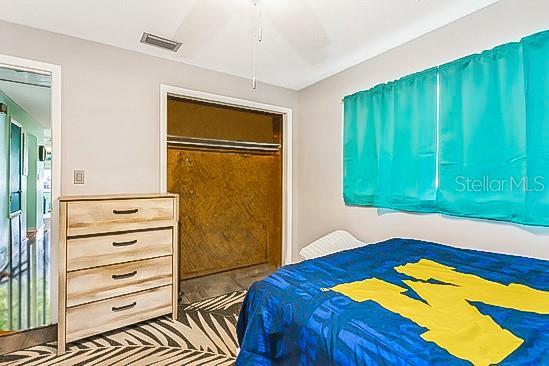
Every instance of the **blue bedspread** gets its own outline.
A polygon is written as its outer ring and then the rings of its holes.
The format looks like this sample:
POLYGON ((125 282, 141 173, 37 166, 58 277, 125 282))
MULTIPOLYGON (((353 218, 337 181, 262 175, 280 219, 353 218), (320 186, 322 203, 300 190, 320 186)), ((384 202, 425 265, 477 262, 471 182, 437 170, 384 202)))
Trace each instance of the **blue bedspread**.
POLYGON ((443 245, 407 239, 392 239, 387 241, 283 267, 265 279, 254 284, 249 291, 238 319, 237 332, 241 349, 237 359, 237 365, 487 365, 549 365, 549 262, 513 256, 453 248, 443 245))

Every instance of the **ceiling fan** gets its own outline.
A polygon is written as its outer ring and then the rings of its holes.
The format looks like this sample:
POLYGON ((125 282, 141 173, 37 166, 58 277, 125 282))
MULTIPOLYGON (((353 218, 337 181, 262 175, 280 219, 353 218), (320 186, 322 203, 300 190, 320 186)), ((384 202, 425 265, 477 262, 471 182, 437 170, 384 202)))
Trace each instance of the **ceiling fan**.
POLYGON ((329 43, 329 38, 321 22, 307 0, 195 0, 173 37, 184 44, 182 53, 187 57, 191 57, 204 48, 215 35, 223 30, 225 26, 236 18, 245 15, 248 19, 241 19, 255 25, 251 29, 255 37, 251 38, 249 33, 242 35, 242 39, 249 39, 253 42, 252 67, 252 87, 256 88, 255 67, 258 46, 264 41, 263 23, 267 21, 295 52, 302 57, 304 61, 312 65, 322 61, 322 51, 329 43), (256 10, 250 13, 249 8, 245 11, 248 6, 256 10))

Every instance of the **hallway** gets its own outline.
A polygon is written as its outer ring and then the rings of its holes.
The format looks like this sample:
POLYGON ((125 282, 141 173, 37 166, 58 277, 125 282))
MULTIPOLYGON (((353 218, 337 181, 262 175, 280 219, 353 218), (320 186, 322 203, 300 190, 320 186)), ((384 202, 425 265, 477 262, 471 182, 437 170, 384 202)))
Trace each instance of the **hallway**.
POLYGON ((27 329, 49 324, 50 310, 49 292, 50 288, 50 260, 49 256, 50 250, 50 243, 49 220, 45 220, 45 227, 35 233, 28 233, 27 239, 21 240, 21 245, 16 242, 11 247, 7 246, 0 248, 0 330, 3 334, 23 329, 27 329))

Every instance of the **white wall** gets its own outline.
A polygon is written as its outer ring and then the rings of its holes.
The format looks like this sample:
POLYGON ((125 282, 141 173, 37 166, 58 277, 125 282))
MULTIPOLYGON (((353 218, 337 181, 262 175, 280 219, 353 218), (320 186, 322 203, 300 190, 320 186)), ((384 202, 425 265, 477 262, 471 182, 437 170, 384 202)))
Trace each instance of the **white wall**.
POLYGON ((249 80, 180 63, 79 39, 0 21, 0 33, 2 37, 0 44, 0 53, 60 65, 62 69, 62 195, 88 194, 159 192, 159 84, 166 84, 293 108, 297 114, 298 93, 294 91, 259 83, 257 90, 253 91, 249 80), (86 185, 76 185, 72 183, 74 169, 86 169, 86 185))
MULTIPOLYGON (((180 63, 75 38, 0 21, 0 54, 4 54, 62 66, 62 166, 61 195, 88 194, 160 192, 159 132, 160 106, 160 85, 164 84, 292 108, 295 117, 297 113, 298 93, 291 90, 259 83, 256 91, 252 90, 249 80, 180 63), (73 169, 85 169, 85 185, 73 185, 73 169)), ((57 282, 54 270, 51 299, 57 298, 57 282)), ((56 268, 57 246, 52 246, 52 268, 56 268)), ((52 321, 56 323, 57 313, 55 305, 52 309, 52 321)))
POLYGON ((63 69, 62 100, 63 135, 62 194, 138 192, 159 191, 159 148, 158 143, 159 87, 162 83, 294 108, 294 172, 295 227, 294 259, 301 247, 331 230, 342 228, 350 230, 364 240, 374 241, 396 236, 420 238, 459 245, 549 258, 549 230, 462 219, 445 218, 438 215, 418 215, 395 213, 380 216, 375 209, 345 207, 342 197, 341 176, 341 98, 347 94, 479 51, 507 42, 549 27, 549 2, 542 0, 503 0, 494 5, 308 88, 298 93, 286 89, 260 84, 256 91, 252 91, 248 80, 91 42, 0 21, 0 53, 61 65, 63 69), (86 169, 86 184, 80 187, 72 184, 72 169, 86 169))
POLYGON ((300 92, 299 106, 300 110, 295 153, 297 157, 295 198, 297 202, 296 217, 297 240, 294 246, 296 250, 328 232, 339 228, 349 230, 363 240, 371 242, 394 237, 409 237, 498 252, 505 252, 549 259, 549 229, 522 226, 484 221, 445 217, 438 215, 419 215, 400 213, 381 214, 374 208, 345 207, 342 196, 342 110, 341 99, 346 95, 418 71, 505 43, 542 30, 549 29, 549 2, 545 0, 505 0, 489 7, 402 46, 320 82, 300 92))

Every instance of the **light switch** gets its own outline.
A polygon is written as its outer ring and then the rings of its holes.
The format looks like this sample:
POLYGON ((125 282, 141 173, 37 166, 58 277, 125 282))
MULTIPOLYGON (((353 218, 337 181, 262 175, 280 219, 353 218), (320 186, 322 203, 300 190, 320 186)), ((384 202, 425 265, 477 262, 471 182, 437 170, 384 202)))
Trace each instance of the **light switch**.
POLYGON ((74 184, 84 184, 85 171, 83 170, 74 170, 74 184))

